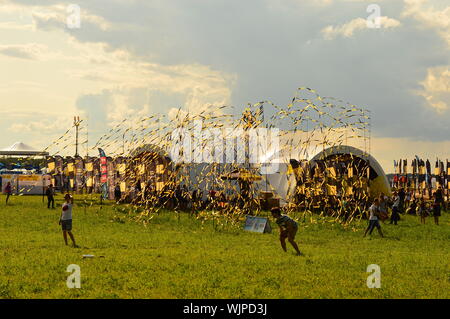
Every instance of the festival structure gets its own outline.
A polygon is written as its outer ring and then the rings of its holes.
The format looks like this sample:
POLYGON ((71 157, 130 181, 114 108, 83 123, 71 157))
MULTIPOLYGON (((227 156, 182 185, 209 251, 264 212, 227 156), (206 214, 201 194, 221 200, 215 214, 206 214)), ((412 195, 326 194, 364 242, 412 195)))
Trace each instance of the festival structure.
POLYGON ((57 153, 70 147, 69 130, 48 148, 56 150, 47 159, 48 172, 57 188, 63 191, 72 191, 86 194, 103 193, 105 198, 113 199, 120 189, 121 201, 151 210, 162 207, 177 209, 215 209, 220 208, 243 213, 279 205, 299 209, 323 211, 335 214, 344 202, 353 201, 362 207, 372 198, 382 193, 389 195, 390 187, 382 168, 370 154, 370 118, 368 111, 332 98, 323 98, 310 88, 301 88, 288 106, 279 106, 267 100, 248 106, 240 117, 235 117, 227 107, 213 107, 194 114, 180 110, 175 118, 169 119, 162 115, 154 115, 136 120, 132 126, 127 119, 118 123, 106 134, 100 138, 90 150, 99 151, 99 157, 63 157, 57 153), (277 141, 268 137, 274 132, 277 136, 277 141), (255 148, 259 149, 255 156, 252 152, 255 148))
POLYGON ((15 194, 42 194, 46 185, 47 178, 40 173, 40 167, 35 165, 47 156, 48 156, 48 152, 37 150, 26 144, 18 141, 9 147, 0 150, 0 187, 4 188, 9 181, 15 194), (34 160, 27 161, 30 157, 34 160), (26 159, 22 162, 21 162, 24 158, 26 159))
POLYGON ((21 156, 19 157, 28 156, 45 156, 49 155, 48 152, 42 151, 37 150, 30 146, 21 142, 17 142, 15 143, 9 147, 0 150, 0 156, 14 157, 21 156))
POLYGON ((102 199, 113 199, 150 212, 163 208, 182 210, 222 211, 227 214, 248 214, 258 210, 278 206, 340 217, 343 207, 355 207, 350 213, 345 209, 345 220, 361 217, 369 201, 380 194, 391 195, 391 187, 402 187, 428 193, 440 186, 448 190, 449 163, 438 161, 433 175, 429 161, 413 160, 409 172, 406 159, 395 162, 397 171, 396 180, 390 185, 382 168, 370 153, 370 118, 369 111, 336 99, 322 97, 310 88, 299 88, 297 94, 287 106, 279 106, 267 100, 248 105, 240 116, 232 116, 233 112, 226 106, 212 107, 192 114, 180 109, 174 118, 156 114, 138 119, 128 119, 116 124, 89 148, 87 139, 78 143, 79 133, 86 129, 79 118, 73 123, 76 130, 76 156, 63 156, 73 145, 72 127, 40 153, 29 154, 33 156, 47 154, 47 180, 59 190, 87 194, 102 194, 102 199), (78 156, 78 144, 86 146, 86 157, 78 156))

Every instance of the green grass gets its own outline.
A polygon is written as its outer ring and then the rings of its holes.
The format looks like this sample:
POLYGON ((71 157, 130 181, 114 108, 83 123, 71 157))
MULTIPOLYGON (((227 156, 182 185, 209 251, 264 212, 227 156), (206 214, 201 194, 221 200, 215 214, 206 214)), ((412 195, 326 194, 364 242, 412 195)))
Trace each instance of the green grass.
MULTIPOLYGON (((302 218, 296 240, 306 257, 295 257, 292 247, 288 246, 288 253, 284 253, 279 246, 277 229, 271 234, 254 234, 235 228, 216 230, 210 222, 202 223, 188 215, 165 212, 155 216, 147 226, 127 219, 112 206, 108 206, 74 207, 74 233, 80 248, 65 247, 58 222, 60 209, 48 210, 40 197, 12 197, 11 206, 5 207, 3 194, 0 203, 0 298, 450 298, 450 215, 444 212, 438 227, 434 225, 432 218, 428 218, 426 225, 420 225, 417 217, 405 216, 398 226, 382 225, 387 238, 379 238, 375 230, 371 237, 361 238, 367 221, 353 224, 354 231, 332 223, 302 218), (67 267, 70 263, 81 266, 81 289, 70 289, 66 287, 67 267), (381 289, 369 289, 366 284, 368 264, 378 264, 381 268, 381 289), (82 259, 82 254, 104 255, 105 258, 82 259)), ((56 204, 62 203, 60 195, 56 204)))

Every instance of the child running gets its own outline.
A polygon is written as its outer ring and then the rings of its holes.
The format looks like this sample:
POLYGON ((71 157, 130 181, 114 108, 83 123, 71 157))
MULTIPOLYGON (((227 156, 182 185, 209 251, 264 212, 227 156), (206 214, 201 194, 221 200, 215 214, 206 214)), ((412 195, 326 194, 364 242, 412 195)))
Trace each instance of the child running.
POLYGON ((375 227, 376 227, 381 237, 384 237, 383 233, 382 233, 380 224, 379 223, 379 219, 378 219, 380 215, 379 206, 379 202, 378 198, 376 198, 371 206, 370 205, 369 212, 369 224, 364 234, 364 238, 366 236, 369 231, 370 236, 372 232, 375 227))
POLYGON ((283 250, 287 253, 286 242, 286 237, 297 253, 297 257, 301 255, 301 253, 296 242, 294 241, 296 234, 298 230, 298 223, 286 215, 282 215, 279 207, 275 207, 271 209, 272 216, 276 219, 276 223, 280 226, 280 242, 283 250))
POLYGON ((59 225, 61 225, 63 233, 64 240, 66 245, 68 245, 67 235, 68 233, 73 243, 73 247, 77 248, 78 246, 76 245, 74 237, 72 233, 72 215, 73 199, 71 195, 66 193, 65 198, 64 196, 65 201, 62 206, 62 211, 61 216, 59 221, 59 225))

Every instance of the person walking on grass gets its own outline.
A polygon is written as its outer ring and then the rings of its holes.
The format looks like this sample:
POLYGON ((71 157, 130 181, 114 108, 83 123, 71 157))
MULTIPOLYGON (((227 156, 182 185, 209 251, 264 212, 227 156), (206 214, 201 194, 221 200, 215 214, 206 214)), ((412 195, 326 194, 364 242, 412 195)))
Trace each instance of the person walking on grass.
POLYGON ((122 195, 119 183, 117 183, 114 190, 114 195, 116 203, 117 204, 119 204, 121 199, 122 195))
POLYGON ((50 205, 52 206, 51 208, 54 209, 55 209, 55 207, 54 194, 55 194, 53 185, 51 184, 50 184, 46 191, 46 194, 48 202, 48 210, 49 208, 50 210, 50 205))
POLYGON ((302 255, 297 244, 294 239, 298 230, 298 223, 286 215, 282 215, 279 207, 275 207, 271 209, 272 216, 276 219, 276 223, 280 226, 280 242, 283 250, 287 253, 286 242, 286 237, 295 250, 298 256, 302 255))
POLYGON ((72 230, 72 217, 73 199, 71 195, 66 193, 65 198, 64 196, 65 201, 62 206, 62 211, 59 223, 62 227, 63 237, 66 245, 68 245, 67 234, 69 235, 72 241, 73 245, 73 247, 78 247, 75 242, 74 235, 73 237, 72 230))
POLYGON ((439 186, 437 190, 435 192, 435 196, 436 200, 440 203, 443 210, 446 210, 446 207, 444 198, 444 194, 443 190, 441 186, 439 186))
POLYGON ((380 224, 379 223, 379 218, 380 214, 379 207, 379 200, 380 199, 376 198, 371 206, 370 205, 369 212, 369 224, 364 234, 364 238, 367 235, 368 231, 370 236, 372 232, 375 227, 376 227, 381 237, 384 237, 383 233, 382 233, 380 224))
POLYGON ((425 201, 423 200, 421 200, 420 203, 417 208, 417 213, 420 217, 420 222, 423 224, 427 223, 426 222, 426 218, 429 214, 428 212, 428 208, 425 201))
POLYGON ((437 194, 436 195, 436 191, 433 195, 434 195, 434 201, 432 205, 433 210, 433 214, 434 220, 436 225, 439 225, 439 218, 441 215, 441 201, 437 194))
POLYGON ((384 224, 384 219, 386 219, 388 215, 388 199, 382 192, 379 197, 379 206, 380 218, 383 222, 384 224))
POLYGON ((400 219, 400 211, 402 203, 402 201, 400 195, 396 194, 394 196, 394 202, 392 207, 392 211, 390 224, 392 224, 397 225, 397 224, 400 219))
POLYGON ((10 182, 7 182, 7 185, 5 187, 4 192, 6 195, 6 206, 8 203, 9 197, 11 196, 12 192, 12 186, 10 182))

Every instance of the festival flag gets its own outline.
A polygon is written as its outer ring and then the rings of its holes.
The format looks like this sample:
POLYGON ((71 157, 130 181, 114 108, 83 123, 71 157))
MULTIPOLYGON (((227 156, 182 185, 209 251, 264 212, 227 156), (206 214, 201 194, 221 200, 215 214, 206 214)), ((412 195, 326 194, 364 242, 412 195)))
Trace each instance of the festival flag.
POLYGON ((446 174, 447 184, 447 188, 450 190, 450 163, 448 159, 446 161, 447 172, 446 174))
POLYGON ((440 175, 440 171, 439 160, 436 160, 435 164, 435 168, 434 175, 436 175, 436 176, 440 175))
POLYGON ((424 175, 425 173, 425 164, 423 160, 419 160, 419 175, 424 175))
POLYGON ((411 163, 411 171, 413 175, 417 174, 417 160, 415 159, 413 159, 411 163))
POLYGON ((98 148, 98 149, 100 156, 100 170, 101 174, 102 192, 103 198, 106 199, 108 198, 108 185, 107 180, 108 182, 107 169, 107 158, 105 153, 102 148, 98 148))
POLYGON ((52 160, 50 163, 49 161, 47 165, 48 167, 48 172, 49 174, 54 173, 55 169, 55 162, 52 160))
POLYGON ((91 172, 93 171, 93 163, 91 162, 87 162, 85 168, 86 166, 86 171, 91 172))
POLYGON ((446 164, 447 168, 447 177, 450 177, 450 162, 447 158, 447 166, 446 164))
POLYGON ((431 184, 431 164, 429 160, 427 159, 425 164, 426 168, 425 176, 426 182, 426 183, 429 187, 431 184))

